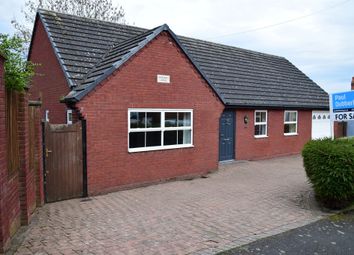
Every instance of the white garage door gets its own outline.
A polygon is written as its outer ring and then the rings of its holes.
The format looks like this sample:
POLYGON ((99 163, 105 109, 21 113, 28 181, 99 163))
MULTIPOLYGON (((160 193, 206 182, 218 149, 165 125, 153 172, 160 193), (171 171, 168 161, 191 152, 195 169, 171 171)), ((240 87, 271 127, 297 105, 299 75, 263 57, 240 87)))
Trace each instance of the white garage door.
POLYGON ((313 111, 312 114, 312 139, 316 139, 328 137, 331 137, 330 116, 329 112, 327 111, 313 111))

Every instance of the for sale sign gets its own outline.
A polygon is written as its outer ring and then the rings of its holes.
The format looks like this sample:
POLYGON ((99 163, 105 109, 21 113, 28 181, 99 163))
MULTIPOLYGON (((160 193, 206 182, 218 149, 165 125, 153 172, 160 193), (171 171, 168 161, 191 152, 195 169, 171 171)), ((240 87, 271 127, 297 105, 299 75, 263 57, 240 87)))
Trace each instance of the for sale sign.
POLYGON ((330 102, 331 100, 330 107, 331 117, 332 121, 339 121, 341 122, 354 120, 354 91, 350 91, 348 92, 344 92, 332 94, 330 96, 330 102))

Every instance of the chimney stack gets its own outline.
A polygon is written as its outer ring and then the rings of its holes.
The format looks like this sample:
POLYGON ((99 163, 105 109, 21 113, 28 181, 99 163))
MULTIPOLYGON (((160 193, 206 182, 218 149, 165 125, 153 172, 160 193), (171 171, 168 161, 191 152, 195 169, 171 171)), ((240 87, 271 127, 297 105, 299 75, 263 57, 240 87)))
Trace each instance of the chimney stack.
POLYGON ((351 86, 351 90, 354 90, 354 77, 352 77, 351 86))

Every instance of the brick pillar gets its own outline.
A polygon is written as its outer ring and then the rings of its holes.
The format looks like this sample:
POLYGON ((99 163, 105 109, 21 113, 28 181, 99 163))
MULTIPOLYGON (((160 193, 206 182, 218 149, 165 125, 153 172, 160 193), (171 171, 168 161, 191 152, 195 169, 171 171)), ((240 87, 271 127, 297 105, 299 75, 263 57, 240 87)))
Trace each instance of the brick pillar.
POLYGON ((36 187, 35 172, 31 169, 29 169, 29 138, 28 107, 28 93, 24 92, 20 94, 19 105, 19 114, 18 119, 20 154, 20 166, 19 179, 20 195, 21 217, 21 225, 27 225, 34 210, 36 206, 36 187))
POLYGON ((43 161, 42 154, 43 156, 42 147, 42 129, 41 106, 41 101, 29 101, 29 110, 32 114, 30 116, 29 120, 32 124, 34 128, 33 132, 34 138, 33 144, 32 144, 34 152, 34 158, 33 160, 37 162, 34 169, 33 168, 35 179, 35 185, 36 195, 35 193, 36 201, 36 207, 44 205, 44 191, 43 180, 44 182, 43 173, 43 161))

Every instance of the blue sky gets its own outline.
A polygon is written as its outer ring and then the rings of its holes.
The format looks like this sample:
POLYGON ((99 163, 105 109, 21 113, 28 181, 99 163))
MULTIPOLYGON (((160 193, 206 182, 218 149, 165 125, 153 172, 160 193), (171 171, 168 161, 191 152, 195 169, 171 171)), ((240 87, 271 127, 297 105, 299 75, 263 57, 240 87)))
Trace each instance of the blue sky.
MULTIPOLYGON (((221 43, 258 51, 282 56, 288 59, 328 92, 333 92, 349 90, 351 78, 354 74, 354 0, 269 0, 265 1, 255 0, 153 0, 146 1, 127 0, 122 0, 118 2, 125 10, 127 20, 129 24, 147 28, 151 28, 162 24, 167 23, 174 32, 178 34, 221 43), (270 26, 279 23, 285 23, 277 26, 270 26)), ((13 33, 11 19, 16 18, 23 21, 21 13, 25 0, 0 1, 0 32, 5 33, 13 33)))

